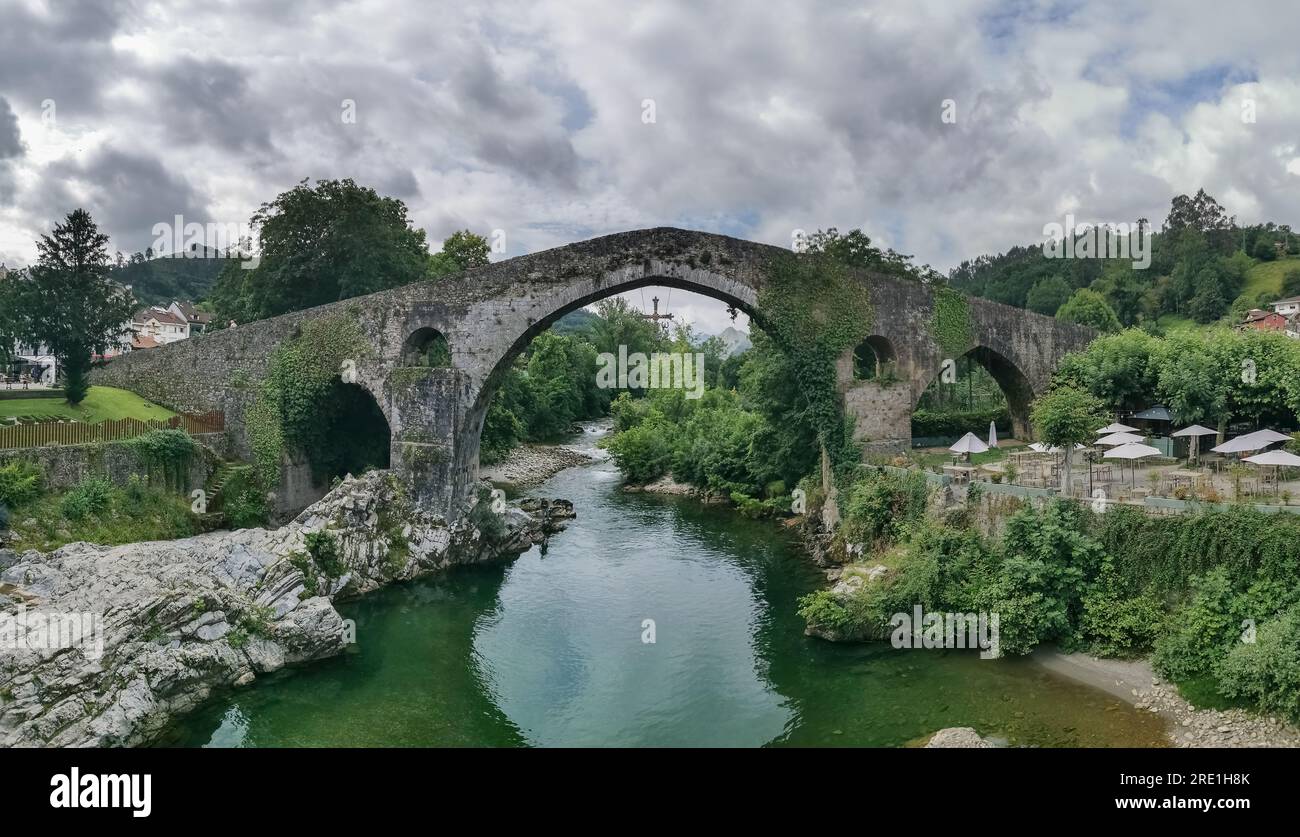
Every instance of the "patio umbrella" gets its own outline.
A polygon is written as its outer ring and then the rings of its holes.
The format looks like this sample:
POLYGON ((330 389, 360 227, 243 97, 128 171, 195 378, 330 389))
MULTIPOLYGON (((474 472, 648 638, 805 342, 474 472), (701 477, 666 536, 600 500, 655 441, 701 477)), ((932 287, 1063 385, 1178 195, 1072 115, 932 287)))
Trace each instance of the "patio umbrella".
POLYGON ((997 448, 998 446, 997 434, 996 430, 995 421, 991 421, 989 426, 988 447, 993 448, 997 448))
POLYGON ((1034 442, 1028 445, 1029 449, 1037 453, 1043 453, 1048 452, 1049 448, 1044 442, 1034 442))
MULTIPOLYGON (((1137 443, 1127 443, 1109 450, 1102 457, 1108 459, 1134 460, 1151 456, 1160 455, 1160 450, 1148 445, 1137 443)), ((1135 469, 1132 473, 1132 481, 1135 486, 1135 469)))
POLYGON ((953 445, 949 449, 950 451, 967 455, 974 453, 979 453, 987 451, 989 449, 987 445, 972 433, 968 432, 953 445))
POLYGON ((1174 432, 1170 435, 1173 437, 1192 437, 1192 454, 1190 458, 1193 462, 1197 461, 1199 452, 1199 437, 1205 435, 1217 435, 1217 431, 1209 428, 1204 427, 1198 424, 1190 426, 1174 432))
POLYGON ((1136 432, 1138 428, 1133 427, 1118 423, 1111 424, 1096 431, 1098 435, 1102 435, 1114 433, 1131 432, 1136 432))
POLYGON ((1236 453, 1260 450, 1275 442, 1284 441, 1290 441, 1290 437, 1272 430, 1264 429, 1236 437, 1212 448, 1212 452, 1227 453, 1236 453))
POLYGON ((1098 439, 1094 444, 1104 446, 1117 446, 1132 443, 1142 442, 1144 437, 1131 433, 1123 432, 1116 432, 1098 439))
POLYGON ((1275 450, 1244 458, 1243 461, 1259 465, 1275 465, 1275 495, 1280 491, 1280 467, 1300 467, 1300 457, 1287 451, 1275 450))
POLYGON ((1173 417, 1168 408, 1162 405, 1158 405, 1135 414, 1132 416, 1134 419, 1148 421, 1172 422, 1173 417))

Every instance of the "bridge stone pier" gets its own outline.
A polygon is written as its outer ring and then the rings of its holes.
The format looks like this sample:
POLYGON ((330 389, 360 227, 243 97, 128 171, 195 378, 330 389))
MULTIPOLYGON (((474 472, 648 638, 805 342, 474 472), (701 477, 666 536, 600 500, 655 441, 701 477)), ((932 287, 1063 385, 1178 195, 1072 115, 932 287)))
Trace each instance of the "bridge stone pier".
MULTIPOLYGON (((356 360, 357 382, 370 392, 389 423, 391 467, 405 478, 414 496, 430 510, 452 517, 464 510, 478 479, 479 440, 487 408, 504 371, 533 338, 569 312, 616 293, 653 285, 681 288, 716 298, 745 311, 760 328, 765 320, 758 301, 771 262, 787 250, 723 236, 667 227, 610 235, 503 261, 452 277, 415 284, 231 328, 154 349, 118 357, 92 373, 92 383, 122 387, 177 410, 224 410, 235 449, 250 455, 245 421, 276 347, 295 336, 304 321, 342 315, 358 322, 370 349, 356 360), (438 334, 448 342, 452 366, 439 368, 412 365, 420 347, 438 334)), ((1047 384, 1058 361, 1067 352, 1083 348, 1096 334, 1089 329, 981 299, 969 299, 973 339, 962 351, 944 352, 928 332, 934 304, 932 288, 914 281, 863 273, 854 278, 867 284, 875 318, 860 337, 893 372, 870 380, 854 380, 852 347, 839 362, 840 388, 857 437, 869 449, 898 449, 909 445, 911 412, 948 357, 969 355, 987 368, 1008 396, 1018 435, 1028 436, 1027 405, 1047 384)), ((309 503, 313 496, 290 452, 281 493, 291 506, 309 503)))

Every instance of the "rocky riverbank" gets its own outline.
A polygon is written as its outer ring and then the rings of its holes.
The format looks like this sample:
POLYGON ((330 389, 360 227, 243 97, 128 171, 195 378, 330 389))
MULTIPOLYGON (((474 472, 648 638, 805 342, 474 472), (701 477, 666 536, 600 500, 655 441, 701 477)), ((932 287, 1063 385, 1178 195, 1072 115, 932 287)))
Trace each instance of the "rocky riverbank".
POLYGON ((1101 659, 1080 653, 1067 654, 1043 648, 1032 656, 1034 660, 1048 670, 1105 691, 1144 710, 1158 713, 1169 721, 1168 737, 1173 746, 1190 748, 1211 747, 1268 747, 1291 748, 1300 747, 1300 729, 1282 720, 1238 709, 1222 710, 1195 707, 1182 697, 1175 686, 1157 676, 1147 660, 1130 661, 1101 659))
POLYGON ((182 540, 106 547, 76 542, 50 553, 0 551, 0 746, 130 746, 150 743, 175 717, 200 705, 217 689, 242 686, 284 666, 339 654, 351 640, 349 629, 332 602, 450 567, 518 554, 563 527, 574 511, 567 501, 527 500, 528 510, 510 506, 500 515, 485 508, 452 525, 411 507, 395 478, 383 471, 345 481, 283 528, 212 533, 182 540), (64 632, 57 641, 43 635, 52 630, 64 632), (77 643, 67 639, 85 630, 77 643))
POLYGON ((537 484, 568 468, 582 465, 594 461, 594 457, 569 447, 557 445, 523 444, 513 449, 503 462, 480 468, 480 477, 491 482, 521 488, 537 484))

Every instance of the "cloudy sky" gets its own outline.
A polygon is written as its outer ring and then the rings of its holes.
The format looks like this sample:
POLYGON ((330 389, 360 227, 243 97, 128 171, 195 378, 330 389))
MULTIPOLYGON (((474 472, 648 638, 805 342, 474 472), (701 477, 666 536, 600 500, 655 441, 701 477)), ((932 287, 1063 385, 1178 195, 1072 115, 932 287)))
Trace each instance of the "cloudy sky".
MULTIPOLYGON (((621 230, 673 224, 789 246, 793 229, 862 227, 876 240, 945 270, 967 257, 1041 239, 1043 225, 1072 213, 1084 221, 1163 220, 1171 196, 1205 187, 1241 220, 1300 224, 1300 63, 1294 2, 1047 2, 658 2, 641 5, 563 0, 479 3, 378 0, 347 2, 175 0, 166 3, 0 0, 0 261, 22 264, 35 258, 33 239, 74 207, 86 206, 124 253, 148 246, 159 221, 246 222, 253 208, 304 178, 350 177, 403 200, 434 243, 457 228, 503 232, 508 256, 621 230)), ((697 302, 677 291, 672 307, 689 319, 697 302)), ((714 313, 694 315, 711 331, 727 324, 714 313)))

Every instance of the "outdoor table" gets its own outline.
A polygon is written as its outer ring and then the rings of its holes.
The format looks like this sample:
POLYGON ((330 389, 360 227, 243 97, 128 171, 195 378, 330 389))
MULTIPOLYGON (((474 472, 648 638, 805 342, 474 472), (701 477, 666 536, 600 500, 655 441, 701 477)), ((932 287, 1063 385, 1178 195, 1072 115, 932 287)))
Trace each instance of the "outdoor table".
POLYGON ((975 470, 973 466, 957 465, 943 465, 943 472, 948 475, 953 477, 956 482, 965 482, 969 481, 970 476, 975 470))

